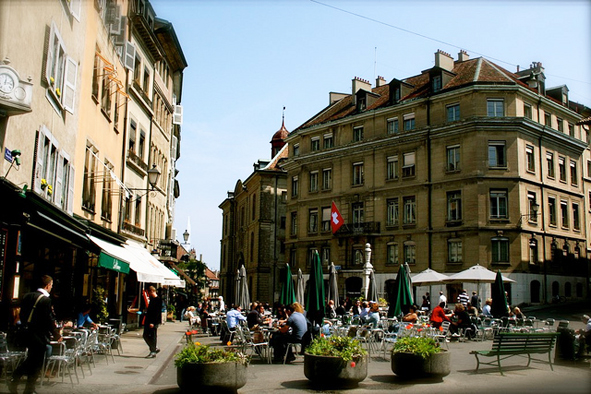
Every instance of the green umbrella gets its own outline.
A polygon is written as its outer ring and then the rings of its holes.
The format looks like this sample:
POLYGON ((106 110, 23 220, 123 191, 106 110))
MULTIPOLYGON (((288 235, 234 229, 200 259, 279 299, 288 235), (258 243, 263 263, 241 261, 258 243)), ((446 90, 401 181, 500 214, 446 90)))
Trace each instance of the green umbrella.
POLYGON ((281 279, 282 287, 279 301, 283 305, 290 305, 296 302, 293 282, 291 270, 289 264, 286 264, 286 269, 284 270, 284 274, 281 279))
POLYGON ((496 318, 500 318, 508 315, 508 305, 505 293, 502 276, 500 270, 498 270, 496 276, 495 281, 491 290, 492 305, 491 306, 491 314, 496 318))
POLYGON ((310 275, 308 283, 308 288, 305 307, 308 313, 307 316, 310 321, 321 325, 324 316, 325 306, 325 300, 324 283, 322 267, 319 254, 316 250, 313 255, 312 266, 310 271, 310 275))
POLYGON ((404 264, 401 264, 394 285, 393 292, 389 294, 390 302, 388 313, 388 317, 393 317, 401 315, 404 312, 408 311, 408 309, 414 302, 413 300, 409 277, 404 264))

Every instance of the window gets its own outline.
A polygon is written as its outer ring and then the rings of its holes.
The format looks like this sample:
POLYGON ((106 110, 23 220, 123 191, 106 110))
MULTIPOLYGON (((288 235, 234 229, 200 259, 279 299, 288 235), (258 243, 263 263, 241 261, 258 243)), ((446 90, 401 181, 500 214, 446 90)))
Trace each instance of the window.
POLYGON ((130 119, 129 141, 129 145, 128 150, 134 153, 136 152, 136 145, 137 127, 137 123, 132 119, 130 119))
POLYGON ((537 223, 537 219, 539 212, 537 212, 537 198, 536 193, 532 192, 528 192, 528 221, 533 223, 537 223))
POLYGON ((415 176, 415 152, 410 152, 408 153, 404 153, 403 155, 403 159, 402 176, 405 177, 410 177, 415 176))
POLYGON ((296 250, 295 248, 290 250, 290 259, 289 261, 292 267, 298 266, 297 265, 297 248, 296 250))
POLYGON ((111 99, 112 95, 110 85, 111 87, 111 81, 108 74, 105 74, 102 78, 101 104, 101 108, 108 117, 112 116, 111 115, 112 100, 111 99))
POLYGON ((137 153, 139 157, 143 160, 144 159, 145 151, 145 147, 146 135, 144 130, 140 129, 138 146, 137 149, 137 153))
POLYGON ((580 225, 579 208, 579 204, 577 203, 572 203, 572 207, 573 225, 573 229, 579 231, 580 229, 580 225))
POLYGON ((461 192, 459 191, 447 192, 447 221, 459 221, 462 219, 461 204, 461 192))
POLYGON ((323 138, 323 145, 324 149, 328 149, 334 147, 334 143, 333 134, 325 134, 323 138))
POLYGON ((442 87, 442 80, 441 75, 434 75, 432 78, 432 88, 433 92, 438 92, 442 87))
POLYGON ((364 167, 363 162, 359 162, 361 163, 354 163, 353 166, 353 185, 362 185, 364 182, 364 167))
POLYGON ((62 107, 72 114, 74 111, 74 106, 77 78, 78 62, 68 56, 65 46, 56 24, 52 22, 49 39, 48 51, 46 55, 45 74, 46 82, 49 84, 48 91, 52 95, 47 97, 54 103, 58 104, 60 111, 62 107))
POLYGON ((398 244, 394 243, 388 243, 387 246, 387 259, 386 263, 391 265, 395 265, 399 263, 398 248, 398 244))
POLYGON ((562 228, 566 228, 565 229, 569 227, 568 207, 568 202, 564 200, 561 200, 561 224, 562 228))
MULTIPOLYGON (((315 254, 319 252, 317 248, 310 248, 309 250, 308 248, 307 259, 307 266, 311 266, 314 258, 315 254)), ((320 257, 321 259, 322 257, 319 253, 320 257)), ((322 264, 322 261, 321 262, 322 264)))
POLYGON ((490 219, 507 219, 507 190, 490 190, 490 219))
POLYGON ((113 196, 112 183, 113 179, 111 178, 111 174, 114 167, 112 164, 105 160, 102 178, 103 187, 101 207, 101 219, 108 221, 112 221, 112 194, 113 196))
POLYGON ((141 197, 137 196, 135 202, 135 207, 134 211, 135 215, 135 221, 134 223, 136 227, 141 227, 142 211, 142 201, 141 197))
POLYGON ((489 167, 494 168, 505 168, 506 164, 505 141, 489 141, 488 146, 488 151, 489 167))
POLYGON ((446 159, 447 157, 446 170, 449 172, 453 172, 461 170, 459 166, 460 164, 460 145, 453 145, 455 146, 450 146, 446 148, 446 159))
POLYGON ((294 144, 293 149, 293 155, 295 156, 299 156, 299 144, 294 144))
POLYGON ((311 151, 319 151, 320 149, 320 137, 313 137, 311 140, 311 151))
POLYGON ((399 199, 397 198, 387 199, 387 208, 386 225, 389 226, 397 226, 399 222, 399 199))
POLYGON ((331 207, 323 207, 322 210, 322 220, 321 224, 323 233, 324 232, 332 230, 331 229, 331 223, 330 225, 331 217, 331 207))
POLYGON ((318 190, 318 171, 313 171, 309 173, 310 186, 309 191, 312 192, 317 192, 318 190))
POLYGON ((529 119, 533 119, 532 107, 530 104, 524 103, 524 117, 529 119))
POLYGON ((591 160, 587 160, 587 177, 591 178, 591 160))
POLYGON ((544 115, 544 122, 545 126, 551 127, 551 114, 549 112, 545 112, 544 115))
POLYGON ((363 223, 364 223, 364 207, 363 203, 359 202, 360 203, 356 203, 352 204, 352 210, 353 224, 355 225, 359 225, 363 223))
POLYGON ((574 137, 575 137, 575 129, 573 124, 572 123, 568 123, 568 128, 569 136, 574 137))
POLYGON ((387 157, 387 180, 393 180, 398 178, 399 164, 397 155, 393 156, 391 156, 387 157))
POLYGON ((407 225, 410 224, 416 224, 416 200, 414 196, 409 197, 404 197, 403 200, 404 209, 403 214, 403 224, 407 225))
POLYGON ((447 122, 452 122, 461 120, 460 119, 460 105, 458 104, 452 104, 454 105, 449 105, 446 107, 447 117, 447 122))
POLYGON ((297 235, 298 224, 297 221, 297 212, 291 212, 290 218, 291 220, 290 235, 295 236, 297 235))
POLYGON ((254 194, 252 195, 251 206, 251 221, 254 221, 256 217, 256 206, 257 208, 256 201, 256 194, 254 194))
POLYGON ((549 221, 550 225, 556 226, 557 224, 557 214, 556 199, 553 197, 548 197, 548 203, 549 221))
POLYGON ((491 240, 492 262, 495 263, 509 263, 509 239, 501 237, 496 237, 491 240))
POLYGON ((451 263, 460 263, 463 261, 462 256, 462 241, 460 240, 455 239, 453 240, 449 240, 448 243, 448 262, 451 263))
POLYGON ((559 155, 558 165, 559 163, 559 180, 562 182, 566 182, 566 174, 565 157, 560 157, 559 155))
POLYGON ((487 116, 490 117, 503 117, 504 115, 504 100, 502 99, 488 99, 487 102, 487 116))
POLYGON ((318 209, 310 209, 309 212, 309 223, 308 232, 311 233, 317 233, 318 231, 318 209))
POLYGON ((533 146, 531 146, 527 145, 525 150, 526 152, 526 159, 527 171, 534 172, 535 172, 535 159, 534 150, 533 146))
POLYGON ((564 123, 562 118, 558 118, 557 116, 557 129, 559 132, 563 132, 564 131, 563 124, 564 123))
POLYGON ((550 152, 546 152, 547 169, 548 177, 551 178, 555 178, 555 171, 554 158, 554 154, 550 152))
POLYGON ((578 185, 577 166, 577 165, 576 161, 571 160, 570 163, 570 168, 571 184, 574 186, 578 185))
POLYGON ((399 133, 399 123, 398 118, 391 118, 387 120, 387 133, 388 135, 395 134, 399 133))
POLYGON ((98 152, 91 144, 87 143, 86 149, 85 160, 84 174, 83 183, 83 194, 82 207, 87 210, 94 212, 95 204, 95 184, 96 162, 96 158, 95 154, 98 152))
POLYGON ((354 142, 358 142, 363 140, 363 135, 364 129, 363 131, 363 126, 358 126, 360 127, 354 127, 353 132, 353 140, 354 142))
POLYGON ((321 263, 324 265, 328 265, 330 262, 330 247, 322 247, 321 259, 321 263))
POLYGON ((353 264, 356 265, 363 265, 364 263, 364 254, 362 249, 360 248, 355 248, 353 252, 353 264))
POLYGON ((416 262, 415 243, 413 242, 406 242, 404 245, 404 262, 409 264, 410 265, 414 265, 416 262))
POLYGON ((294 176, 293 175, 291 184, 292 188, 292 197, 297 197, 299 193, 298 189, 299 187, 299 181, 298 176, 294 176))
POLYGON ((416 114, 412 113, 411 114, 407 114, 403 116, 403 123, 404 131, 409 131, 415 129, 415 115, 416 114))
POLYGON ((322 186, 323 190, 328 190, 332 188, 332 169, 328 168, 330 169, 323 169, 323 171, 322 186))

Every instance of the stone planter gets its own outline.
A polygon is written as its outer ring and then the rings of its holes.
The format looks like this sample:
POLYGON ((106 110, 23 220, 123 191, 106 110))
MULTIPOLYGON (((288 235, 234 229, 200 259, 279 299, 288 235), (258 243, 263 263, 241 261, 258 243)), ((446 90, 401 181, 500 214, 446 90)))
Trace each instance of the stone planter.
POLYGON ((203 392, 214 392, 213 390, 224 392, 235 392, 246 384, 246 372, 247 366, 238 362, 230 362, 226 363, 187 364, 177 369, 177 383, 183 393, 196 392, 203 390, 203 392))
POLYGON ((391 368, 394 373, 401 378, 405 379, 428 378, 442 378, 450 374, 450 367, 451 361, 450 352, 443 350, 440 352, 432 355, 426 359, 416 354, 410 353, 393 353, 391 359, 391 368))
POLYGON ((348 387, 355 387, 368 376, 368 356, 365 355, 354 361, 344 361, 341 357, 320 356, 312 355, 305 353, 304 358, 304 374, 313 384, 331 388, 348 387))

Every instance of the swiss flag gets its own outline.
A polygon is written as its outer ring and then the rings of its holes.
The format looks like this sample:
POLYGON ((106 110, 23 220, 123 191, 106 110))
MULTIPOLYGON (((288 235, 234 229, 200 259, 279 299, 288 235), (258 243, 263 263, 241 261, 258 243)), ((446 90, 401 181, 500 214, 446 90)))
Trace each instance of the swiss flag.
POLYGON ((342 217, 335 204, 333 200, 332 204, 331 213, 331 223, 332 233, 335 234, 344 223, 343 217, 342 217))

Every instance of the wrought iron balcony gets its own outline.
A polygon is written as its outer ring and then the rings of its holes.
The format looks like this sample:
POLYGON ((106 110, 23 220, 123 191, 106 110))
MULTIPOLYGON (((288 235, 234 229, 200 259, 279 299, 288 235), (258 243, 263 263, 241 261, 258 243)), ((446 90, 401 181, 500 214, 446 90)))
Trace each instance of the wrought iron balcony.
POLYGON ((356 223, 348 223, 343 225, 335 235, 347 235, 370 234, 379 234, 381 231, 380 222, 360 222, 356 223))

